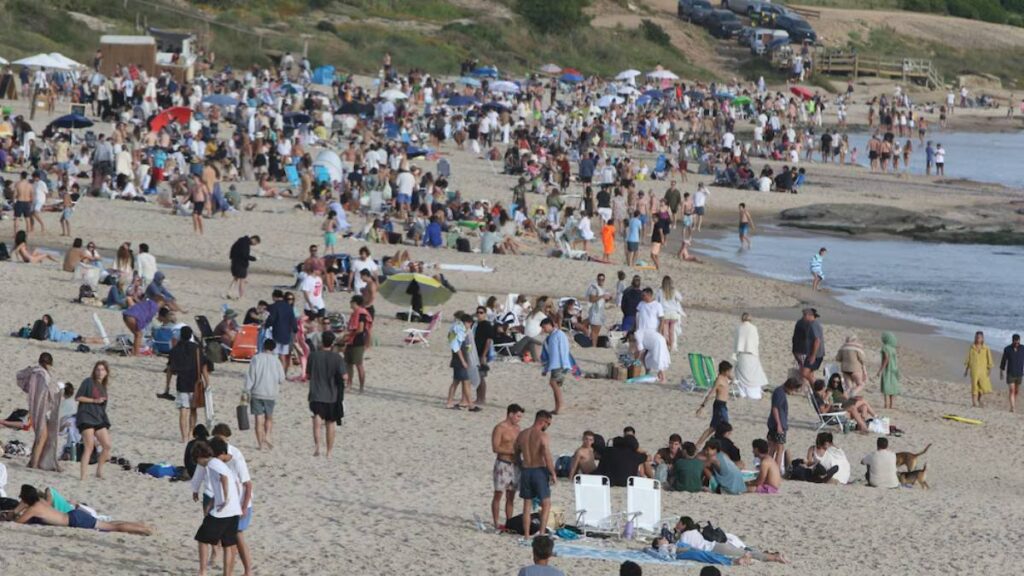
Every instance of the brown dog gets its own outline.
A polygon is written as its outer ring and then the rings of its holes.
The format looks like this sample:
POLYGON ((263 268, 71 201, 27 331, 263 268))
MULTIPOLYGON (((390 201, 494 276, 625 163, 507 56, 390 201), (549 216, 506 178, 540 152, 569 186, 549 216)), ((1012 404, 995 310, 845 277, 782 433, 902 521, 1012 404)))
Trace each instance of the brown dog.
POLYGON ((897 472, 898 478, 901 485, 908 486, 919 485, 923 489, 930 489, 926 479, 927 463, 921 470, 913 470, 906 472, 897 472))
POLYGON ((917 458, 925 454, 931 446, 930 442, 925 448, 925 449, 918 453, 906 452, 896 452, 896 467, 904 466, 908 472, 916 469, 917 458))

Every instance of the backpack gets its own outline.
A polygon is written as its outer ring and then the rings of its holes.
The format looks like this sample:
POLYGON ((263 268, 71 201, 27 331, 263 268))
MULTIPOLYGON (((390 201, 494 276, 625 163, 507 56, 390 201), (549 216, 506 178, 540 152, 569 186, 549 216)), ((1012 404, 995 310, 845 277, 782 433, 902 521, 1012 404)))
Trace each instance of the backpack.
POLYGON ((709 542, 725 543, 727 539, 726 535, 722 529, 713 527, 711 523, 708 521, 704 528, 701 529, 701 534, 703 538, 709 542))
POLYGON ((88 284, 82 284, 79 289, 79 293, 78 295, 77 302, 80 303, 87 299, 92 299, 96 297, 95 290, 88 284))
POLYGON ((48 326, 41 318, 33 323, 29 336, 30 339, 43 341, 47 339, 48 326))
POLYGON ((468 238, 460 237, 455 240, 455 245, 458 252, 468 253, 472 251, 470 243, 468 238))
POLYGON ((0 242, 0 261, 6 261, 10 260, 10 255, 7 247, 4 242, 0 242))

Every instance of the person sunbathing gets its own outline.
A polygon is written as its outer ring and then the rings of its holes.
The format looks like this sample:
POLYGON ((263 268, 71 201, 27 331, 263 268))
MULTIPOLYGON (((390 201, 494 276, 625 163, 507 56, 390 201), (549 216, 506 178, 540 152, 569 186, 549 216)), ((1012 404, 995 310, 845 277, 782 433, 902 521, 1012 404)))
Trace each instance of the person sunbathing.
POLYGON ((834 404, 830 402, 824 380, 817 380, 813 386, 815 407, 819 414, 834 412, 844 412, 856 422, 858 433, 868 433, 866 419, 876 418, 876 414, 870 406, 863 398, 857 397, 844 400, 840 403, 834 404))
POLYGON ((13 255, 15 259, 19 259, 23 262, 32 264, 41 263, 46 260, 54 262, 59 262, 54 256, 36 249, 30 249, 27 244, 27 233, 23 230, 19 230, 15 236, 13 255))
POLYGON ((22 485, 19 497, 19 504, 14 510, 4 513, 2 520, 13 521, 19 524, 31 524, 97 530, 107 532, 119 532, 147 536, 152 535, 153 530, 145 524, 133 522, 119 521, 99 521, 95 515, 79 504, 66 513, 60 512, 48 501, 42 497, 37 489, 30 485, 22 485))

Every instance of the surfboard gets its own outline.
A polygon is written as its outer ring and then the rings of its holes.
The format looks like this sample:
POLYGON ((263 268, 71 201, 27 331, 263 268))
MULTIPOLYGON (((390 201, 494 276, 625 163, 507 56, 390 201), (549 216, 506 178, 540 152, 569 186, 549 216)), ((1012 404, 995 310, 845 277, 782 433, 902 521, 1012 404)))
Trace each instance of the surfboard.
POLYGON ((942 418, 945 419, 968 424, 977 425, 982 425, 985 423, 981 420, 973 419, 950 414, 942 415, 942 418))

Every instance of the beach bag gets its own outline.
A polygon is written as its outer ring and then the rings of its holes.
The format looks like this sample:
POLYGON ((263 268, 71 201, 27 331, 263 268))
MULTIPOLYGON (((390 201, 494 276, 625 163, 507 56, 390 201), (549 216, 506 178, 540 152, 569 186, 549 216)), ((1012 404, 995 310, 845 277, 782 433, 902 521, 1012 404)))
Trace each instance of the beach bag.
POLYGON ((205 355, 212 363, 222 363, 227 361, 224 349, 220 342, 217 340, 209 340, 205 342, 205 355))
POLYGON ((722 529, 713 527, 709 521, 701 531, 702 537, 709 542, 725 543, 727 541, 727 537, 722 529))
POLYGON ((34 322, 30 332, 29 337, 31 339, 43 341, 47 339, 48 327, 46 323, 41 319, 34 322))
POLYGON ((580 346, 584 348, 588 348, 593 346, 593 342, 589 336, 583 333, 576 333, 573 337, 575 342, 580 346))
POLYGON ((562 455, 557 458, 555 462, 555 468, 556 476, 568 478, 572 460, 572 455, 562 455))
POLYGON ((0 261, 6 261, 10 260, 10 255, 7 247, 4 242, 0 242, 0 261))
POLYGON ((236 407, 237 429, 240 430, 249 430, 250 427, 248 409, 248 398, 246 394, 242 394, 239 405, 236 407))
POLYGON ((886 417, 881 418, 876 418, 868 421, 868 430, 869 432, 881 435, 888 435, 890 431, 889 419, 886 417))
POLYGON ((95 290, 93 288, 90 284, 82 284, 79 288, 77 302, 80 303, 88 299, 94 299, 96 296, 95 290))
MULTIPOLYGON (((524 533, 523 526, 523 515, 521 514, 513 517, 507 520, 505 527, 508 532, 523 535, 524 533)), ((540 513, 532 513, 530 519, 530 533, 535 534, 539 532, 540 528, 540 513)))
POLYGON ((463 237, 460 237, 455 239, 455 246, 458 252, 468 253, 472 251, 470 243, 468 239, 463 237))

